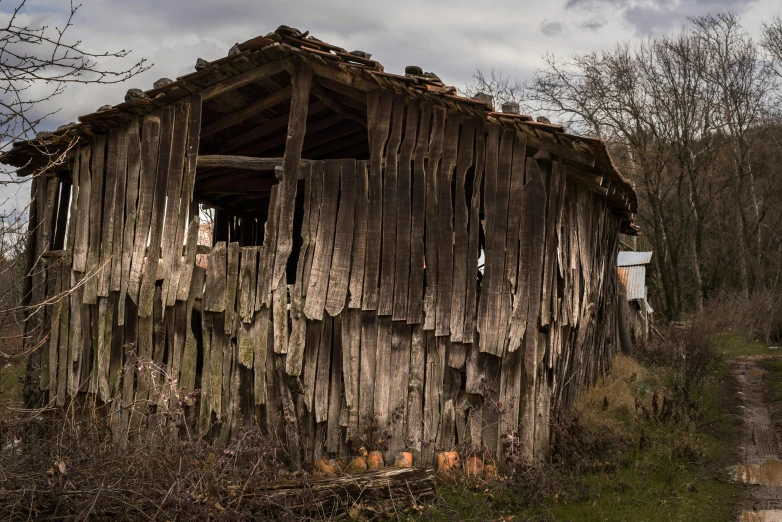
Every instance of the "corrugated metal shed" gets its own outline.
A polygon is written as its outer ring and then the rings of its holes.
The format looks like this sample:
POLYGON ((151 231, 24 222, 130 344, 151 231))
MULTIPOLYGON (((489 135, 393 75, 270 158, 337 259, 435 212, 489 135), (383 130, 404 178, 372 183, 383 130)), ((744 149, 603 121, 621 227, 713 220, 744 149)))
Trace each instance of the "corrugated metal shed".
POLYGON ((651 260, 652 252, 643 252, 623 251, 618 253, 617 266, 622 267, 642 265, 648 264, 651 260))
POLYGON ((618 267, 618 274, 620 279, 625 286, 627 291, 627 300, 641 299, 645 299, 645 276, 646 268, 644 264, 634 266, 622 266, 618 267))

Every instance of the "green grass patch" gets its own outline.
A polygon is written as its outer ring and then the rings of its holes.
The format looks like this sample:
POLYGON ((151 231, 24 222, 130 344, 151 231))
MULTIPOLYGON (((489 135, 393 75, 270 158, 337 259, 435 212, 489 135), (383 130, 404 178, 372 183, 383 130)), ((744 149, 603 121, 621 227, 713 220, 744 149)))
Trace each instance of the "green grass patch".
POLYGON ((758 340, 748 340, 742 332, 732 331, 714 334, 713 339, 717 353, 727 356, 762 355, 767 355, 782 354, 780 349, 771 348, 764 343, 758 340))
POLYGON ((25 366, 24 360, 11 365, 0 366, 0 404, 21 403, 23 387, 21 382, 24 376, 25 366))
MULTIPOLYGON (((580 462, 568 466, 546 465, 535 471, 530 470, 492 486, 481 484, 442 485, 439 489, 441 500, 434 508, 424 511, 417 520, 497 520, 514 515, 513 521, 688 521, 692 520, 735 521, 738 505, 746 492, 743 487, 730 483, 727 469, 738 460, 739 417, 733 413, 733 383, 722 364, 717 364, 702 390, 703 398, 696 421, 661 420, 654 412, 653 397, 657 395, 658 412, 662 408, 663 396, 670 383, 667 369, 645 369, 626 357, 615 368, 615 373, 604 382, 587 392, 579 402, 580 422, 585 431, 579 431, 586 440, 580 462), (609 407, 604 410, 603 399, 608 398, 609 407)), ((780 396, 782 401, 782 379, 779 380, 780 396)))

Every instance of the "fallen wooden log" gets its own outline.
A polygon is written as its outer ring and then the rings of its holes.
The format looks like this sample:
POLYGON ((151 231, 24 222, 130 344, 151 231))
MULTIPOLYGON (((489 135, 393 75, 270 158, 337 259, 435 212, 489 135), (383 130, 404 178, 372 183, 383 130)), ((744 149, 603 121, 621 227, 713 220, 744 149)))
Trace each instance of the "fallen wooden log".
POLYGON ((387 509, 405 509, 433 498, 435 494, 435 473, 433 469, 411 468, 387 468, 378 471, 346 476, 325 478, 308 481, 277 483, 258 486, 250 492, 245 491, 241 497, 252 504, 268 504, 292 514, 312 516, 328 516, 347 511, 359 504, 364 509, 381 512, 387 509))

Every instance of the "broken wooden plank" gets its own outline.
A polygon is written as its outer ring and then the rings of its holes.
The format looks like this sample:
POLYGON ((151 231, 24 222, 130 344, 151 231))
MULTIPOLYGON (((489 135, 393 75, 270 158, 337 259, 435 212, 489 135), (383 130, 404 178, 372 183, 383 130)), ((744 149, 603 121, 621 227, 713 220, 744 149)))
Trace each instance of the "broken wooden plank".
POLYGON ((525 354, 525 369, 527 360, 536 358, 535 352, 537 339, 536 335, 540 302, 542 269, 545 235, 545 188, 540 171, 534 158, 527 158, 526 163, 527 182, 523 189, 521 206, 522 214, 526 218, 522 221, 519 259, 517 293, 514 297, 513 313, 510 325, 508 351, 514 351, 520 347, 527 331, 533 339, 525 345, 527 350, 531 349, 532 353, 525 354))
POLYGON ((390 416, 389 403, 392 370, 391 363, 392 322, 390 316, 379 316, 377 330, 377 350, 374 380, 374 418, 382 434, 390 428, 391 420, 390 416))
POLYGON ((139 130, 139 120, 134 120, 129 123, 127 135, 127 182, 125 204, 125 219, 121 251, 120 300, 118 307, 118 315, 124 322, 125 302, 124 296, 128 294, 130 272, 133 253, 133 246, 138 208, 139 186, 141 163, 141 144, 139 130))
MULTIPOLYGON (((274 336, 274 354, 286 354, 288 349, 289 334, 288 323, 289 325, 288 310, 288 289, 287 284, 282 283, 273 292, 273 303, 272 307, 274 336)), ((284 270, 282 276, 286 278, 286 273, 284 270)))
POLYGON ((328 294, 325 304, 325 310, 334 317, 342 311, 346 303, 349 283, 351 254, 353 242, 353 234, 356 190, 356 162, 352 160, 341 160, 341 169, 339 207, 336 223, 333 252, 333 257, 331 262, 328 289, 328 294))
POLYGON ((88 146, 81 149, 77 157, 78 169, 74 173, 74 186, 73 197, 77 204, 72 210, 72 221, 76 222, 72 246, 73 258, 73 271, 84 272, 87 266, 87 252, 89 241, 90 218, 91 182, 90 164, 91 150, 88 146))
POLYGON ((560 207, 564 185, 561 178, 560 161, 555 161, 551 166, 551 170, 548 195, 548 204, 546 222, 546 228, 544 270, 541 307, 541 325, 545 326, 549 324, 552 318, 552 311, 556 308, 555 303, 556 287, 557 254, 558 240, 557 226, 559 222, 560 207))
POLYGON ((224 300, 225 318, 224 331, 226 335, 232 334, 235 329, 236 307, 236 301, 239 265, 239 260, 240 248, 238 242, 232 242, 227 245, 227 249, 225 273, 225 285, 224 300))
POLYGON ((408 294, 410 271, 411 221, 411 175, 412 157, 416 142, 419 113, 419 101, 414 99, 408 99, 407 104, 404 140, 401 149, 397 182, 396 240, 395 255, 395 275, 392 319, 396 321, 407 321, 408 294))
POLYGON ((84 299, 86 303, 96 304, 98 276, 97 271, 100 266, 101 229, 103 220, 103 190, 105 174, 106 134, 100 134, 93 137, 90 150, 91 158, 91 167, 90 171, 91 185, 89 208, 90 217, 89 222, 89 242, 87 256, 86 269, 89 273, 85 285, 84 299))
POLYGON ((392 327, 392 332, 390 362, 391 374, 388 403, 390 430, 391 436, 386 453, 386 461, 391 462, 395 459, 398 452, 405 450, 408 431, 407 427, 408 387, 410 379, 411 347, 411 332, 412 326, 400 321, 395 321, 392 327))
POLYGON ((452 343, 459 343, 463 341, 464 333, 466 290, 468 278, 467 270, 470 265, 469 256, 473 254, 469 253, 468 212, 465 190, 467 172, 473 165, 473 152, 475 133, 475 120, 466 120, 462 125, 457 158, 454 201, 453 244, 453 279, 450 318, 450 334, 452 343))
MULTIPOLYGON (((148 249, 146 236, 142 232, 141 239, 137 233, 134 245, 134 259, 139 255, 139 261, 143 260, 142 277, 139 294, 139 315, 143 317, 148 316, 152 313, 152 301, 160 256, 167 183, 168 179, 175 125, 173 107, 162 107, 161 112, 160 125, 159 152, 155 169, 155 177, 154 194, 152 204, 148 249), (142 249, 147 250, 146 258, 143 257, 142 249)), ((147 166, 147 153, 145 149, 145 156, 142 169, 147 166)), ((145 139, 143 145, 147 145, 145 139)))
POLYGON ((226 290, 226 242, 220 241, 213 247, 209 257, 206 273, 203 307, 205 311, 214 312, 224 312, 226 307, 226 302, 225 298, 226 290))
POLYGON ((452 300, 453 276, 453 245, 454 241, 452 197, 451 188, 457 159, 460 123, 460 113, 453 111, 447 112, 443 152, 437 174, 436 186, 438 193, 438 236, 439 246, 437 252, 438 273, 437 292, 435 305, 435 331, 437 336, 450 336, 450 319, 452 300))
POLYGON ((432 105, 424 102, 421 107, 421 121, 419 129, 413 158, 410 251, 410 272, 408 290, 407 319, 408 324, 421 324, 424 320, 423 304, 425 263, 424 240, 426 181, 425 159, 427 154, 430 137, 430 125, 432 117, 432 105))
POLYGON ((342 372, 342 315, 338 315, 333 320, 333 336, 331 354, 331 371, 328 379, 329 385, 328 393, 329 399, 327 426, 327 451, 331 453, 339 452, 340 434, 339 423, 340 411, 342 404, 343 395, 342 372))
POLYGON ((241 320, 245 323, 253 323, 255 295, 257 280, 258 247, 241 247, 240 252, 241 259, 240 274, 238 286, 239 291, 238 304, 238 309, 241 320))
POLYGON ((382 216, 382 235, 380 289, 378 305, 378 315, 391 315, 393 310, 394 279, 396 248, 396 231, 398 156, 402 133, 406 98, 402 95, 395 95, 393 102, 393 111, 390 134, 385 151, 385 167, 383 171, 382 216))
MULTIPOLYGON (((174 304, 178 287, 178 278, 175 274, 176 259, 181 257, 182 240, 177 237, 180 214, 180 202, 182 191, 190 107, 188 103, 178 103, 175 111, 174 128, 170 160, 167 178, 165 215, 162 233, 162 252, 163 292, 164 301, 168 307, 174 304)), ((184 208, 185 212, 189 204, 189 200, 184 208)))
MULTIPOLYGON (((454 448, 456 444, 456 405, 459 388, 461 381, 461 375, 460 370, 443 365, 443 388, 441 400, 441 416, 439 436, 437 446, 443 448, 454 448)), ((444 337, 446 344, 446 353, 445 357, 447 360, 450 347, 450 343, 447 337, 444 337)))
POLYGON ((318 352, 318 361, 315 381, 314 402, 313 406, 314 410, 315 421, 319 423, 328 421, 328 407, 330 388, 330 366, 332 347, 332 341, 333 319, 326 315, 323 320, 323 326, 321 334, 318 352))
POLYGON ((254 405, 266 404, 266 371, 268 352, 268 336, 269 326, 269 309, 265 307, 255 314, 253 322, 253 335, 255 339, 253 343, 254 353, 253 367, 254 373, 254 405))
POLYGON ((141 161, 139 177, 139 193, 131 263, 129 275, 128 292, 134 302, 139 303, 141 275, 149 234, 153 202, 155 198, 156 172, 156 165, 160 141, 160 132, 161 120, 160 113, 155 113, 144 116, 141 135, 141 161))
POLYGON ((113 249, 115 211, 115 195, 117 188, 117 182, 119 166, 118 161, 118 151, 120 146, 121 128, 114 128, 109 131, 106 159, 106 170, 104 184, 103 215, 101 226, 100 255, 100 261, 103 265, 98 275, 98 284, 97 295, 101 297, 108 297, 110 289, 111 275, 111 261, 113 249))
POLYGON ((481 436, 483 445, 492 455, 496 455, 499 441, 498 433, 499 413, 500 365, 501 359, 491 354, 484 354, 485 360, 485 374, 484 391, 483 395, 484 399, 481 416, 482 420, 482 425, 481 436))
POLYGON ((195 392, 196 375, 198 354, 197 340, 192 327, 191 320, 196 300, 202 300, 205 275, 205 269, 198 266, 194 268, 188 297, 184 308, 186 335, 181 361, 179 380, 179 384, 185 401, 195 399, 189 396, 195 392))
MULTIPOLYGON (((189 285, 196 262, 196 257, 198 253, 198 239, 200 227, 200 213, 198 201, 193 201, 190 203, 189 216, 189 223, 187 229, 185 248, 181 262, 179 281, 176 299, 181 300, 186 300, 189 293, 189 288, 185 292, 184 288, 189 285)), ((255 284, 255 279, 253 279, 251 290, 254 298, 255 284)), ((250 305, 251 309, 253 304, 251 301, 250 305)), ((255 272, 253 272, 253 277, 255 276, 255 272)))
POLYGON ((427 466, 433 464, 440 433, 441 409, 441 399, 443 387, 443 375, 445 363, 445 354, 446 339, 442 337, 435 337, 434 332, 425 332, 426 340, 426 367, 424 401, 423 420, 422 464, 427 466))
POLYGON ((425 278, 424 301, 423 305, 425 330, 434 330, 436 326, 436 309, 437 290, 439 282, 438 275, 438 251, 440 247, 439 234, 439 210, 437 183, 437 175, 443 151, 445 126, 446 122, 446 110, 442 108, 435 108, 429 152, 426 165, 426 190, 425 205, 426 209, 425 236, 425 278))
POLYGON ((187 140, 185 144, 185 160, 182 175, 181 189, 178 198, 175 198, 175 207, 178 207, 178 214, 172 213, 172 217, 175 221, 175 233, 172 269, 168 284, 167 305, 171 307, 177 300, 186 301, 186 291, 184 287, 189 286, 189 280, 191 269, 195 262, 195 241, 186 245, 184 253, 185 259, 180 254, 180 247, 185 240, 186 230, 194 234, 197 243, 197 231, 188 230, 188 213, 192 224, 193 220, 199 212, 197 204, 193 206, 193 192, 196 174, 196 161, 200 141, 199 132, 201 125, 201 98, 199 94, 195 94, 188 97, 185 101, 188 116, 187 125, 187 140), (187 278, 183 285, 180 280, 183 275, 187 278))
POLYGON ((522 355, 517 351, 515 352, 506 352, 501 360, 498 411, 499 417, 498 445, 496 449, 498 456, 513 455, 519 452, 519 418, 522 396, 521 391, 523 378, 522 371, 522 355))
POLYGON ((269 204, 263 244, 262 248, 259 255, 259 264, 255 303, 255 309, 258 310, 263 306, 267 306, 271 307, 272 302, 271 283, 272 274, 274 259, 274 252, 276 241, 277 220, 279 213, 278 185, 274 185, 270 194, 269 204))
POLYGON ((361 311, 356 309, 347 309, 344 313, 344 318, 342 326, 342 338, 343 360, 342 368, 345 391, 345 400, 348 411, 349 419, 347 433, 347 440, 358 440, 359 432, 359 397, 361 333, 361 311))
POLYGON ((473 335, 476 330, 478 275, 478 262, 480 254, 480 234, 481 224, 480 217, 483 175, 485 164, 485 141, 486 133, 482 120, 476 120, 475 165, 473 176, 473 187, 470 206, 469 229, 469 240, 466 258, 467 259, 464 327, 462 341, 466 343, 477 343, 473 335))
POLYGON ((409 371, 407 414, 407 430, 406 439, 408 448, 413 454, 414 462, 420 461, 421 457, 423 433, 423 392, 426 363, 426 347, 422 325, 417 324, 412 326, 409 371))
POLYGON ((365 257, 364 282, 362 296, 362 310, 377 310, 379 296, 379 287, 378 282, 380 267, 380 256, 374 254, 380 252, 382 247, 383 185, 382 164, 383 154, 390 127, 390 121, 393 98, 393 92, 383 90, 368 93, 367 100, 368 128, 370 152, 370 166, 368 180, 368 214, 367 219, 366 250, 373 254, 365 257))
POLYGON ((298 299, 302 301, 302 313, 303 311, 303 297, 306 296, 307 288, 304 283, 304 274, 307 263, 308 252, 313 246, 315 236, 310 233, 313 195, 312 193, 313 171, 313 165, 309 164, 305 169, 305 183, 303 199, 303 212, 300 233, 302 241, 297 261, 294 287, 291 301, 295 303, 298 299))
POLYGON ((341 162, 337 160, 326 160, 325 165, 323 183, 323 195, 313 259, 304 311, 308 319, 322 320, 328 290, 330 269, 333 251, 340 178, 341 162))
POLYGON ((525 177, 526 147, 526 133, 516 132, 514 139, 510 183, 508 218, 505 252, 505 277, 511 293, 515 295, 516 289, 519 261, 518 256, 520 238, 524 239, 520 234, 520 223, 523 216, 521 202, 525 177))
POLYGON ((360 358, 359 393, 359 436, 368 440, 374 420, 374 396, 378 332, 377 315, 371 311, 362 313, 360 358))
POLYGON ((503 296, 505 246, 507 221, 509 168, 512 157, 504 157, 512 153, 512 130, 508 139, 503 132, 503 140, 500 141, 501 128, 490 126, 488 136, 484 206, 485 210, 486 232, 485 265, 479 314, 480 347, 481 351, 501 356, 505 335, 501 331, 503 296))
POLYGON ((312 176, 309 221, 308 247, 305 253, 301 284, 301 295, 305 297, 308 292, 313 259, 322 204, 323 188, 323 178, 325 166, 323 161, 317 161, 312 166, 312 176))
POLYGON ((300 376, 302 369, 302 364, 306 346, 307 319, 303 312, 304 304, 304 298, 293 291, 291 294, 290 317, 291 327, 288 341, 287 354, 285 361, 285 370, 288 375, 295 376, 300 376))
MULTIPOLYGON (((113 205, 114 215, 112 259, 110 277, 110 291, 119 291, 121 287, 122 267, 122 259, 124 239, 126 196, 128 185, 128 152, 130 133, 130 124, 124 124, 119 129, 119 134, 117 143, 116 158, 109 158, 115 162, 115 173, 116 177, 115 196, 113 205)), ((124 324, 124 298, 119 306, 118 311, 118 324, 124 324)))
POLYGON ((309 413, 314 413, 314 402, 315 386, 319 356, 319 348, 323 327, 323 322, 319 321, 308 321, 307 325, 305 347, 303 377, 303 390, 304 402, 309 413))
POLYGON ((355 203, 353 233, 353 240, 351 258, 348 307, 352 309, 361 309, 362 297, 362 290, 364 282, 364 273, 366 253, 366 240, 368 211, 367 188, 367 161, 357 161, 356 166, 355 191, 355 203))

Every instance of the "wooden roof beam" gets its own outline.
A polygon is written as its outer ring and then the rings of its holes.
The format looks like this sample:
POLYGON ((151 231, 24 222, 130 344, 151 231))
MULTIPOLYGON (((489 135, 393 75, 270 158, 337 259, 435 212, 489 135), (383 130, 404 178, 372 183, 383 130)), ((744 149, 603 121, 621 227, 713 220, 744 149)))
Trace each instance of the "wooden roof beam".
MULTIPOLYGON (((248 131, 238 135, 226 141, 225 146, 226 151, 234 150, 243 145, 267 135, 283 127, 287 127, 289 117, 287 113, 274 119, 264 123, 248 131)), ((311 115, 323 111, 327 107, 320 101, 316 101, 309 106, 308 114, 311 115)))
POLYGON ((366 143, 366 149, 368 153, 368 136, 366 131, 362 129, 357 132, 350 134, 343 138, 336 141, 336 143, 332 140, 320 146, 311 148, 306 151, 306 155, 311 158, 319 158, 323 156, 329 155, 334 158, 344 157, 348 158, 353 156, 356 153, 348 154, 344 156, 337 156, 336 153, 341 152, 353 151, 356 147, 366 143))
POLYGON ((196 181, 195 188, 196 191, 223 193, 236 193, 243 194, 247 192, 269 192, 272 186, 280 182, 276 177, 271 175, 261 176, 242 171, 234 171, 233 173, 200 182, 196 181))
POLYGON ((305 141, 304 151, 308 151, 327 143, 330 143, 348 136, 358 133, 363 135, 367 134, 366 130, 353 123, 334 129, 328 129, 313 135, 309 135, 305 141))
POLYGON ((206 101, 213 98, 233 91, 241 87, 282 72, 282 60, 278 60, 249 70, 215 84, 206 88, 201 91, 202 100, 206 101))
POLYGON ((234 125, 241 123, 259 114, 264 111, 290 99, 292 90, 292 86, 289 85, 281 90, 259 100, 244 108, 220 118, 202 127, 201 132, 201 137, 209 136, 234 125))
POLYGON ((304 61, 312 68, 315 75, 325 78, 349 87, 366 92, 381 88, 375 83, 357 78, 343 70, 336 70, 330 67, 320 64, 305 56, 304 61))
MULTIPOLYGON (((283 165, 283 158, 262 158, 245 156, 229 155, 198 155, 196 162, 197 168, 229 168, 239 170, 254 170, 261 171, 272 170, 283 165)), ((309 163, 311 160, 302 159, 299 164, 302 167, 309 163)))
POLYGON ((357 89, 336 81, 320 76, 317 79, 317 83, 323 87, 332 91, 336 92, 345 97, 353 100, 353 106, 366 111, 367 105, 367 96, 366 92, 357 89))
POLYGON ((322 102, 330 109, 336 113, 341 115, 348 119, 356 122, 366 128, 367 126, 367 118, 365 114, 357 113, 354 109, 346 107, 334 98, 318 85, 316 84, 311 84, 311 93, 322 102))
MULTIPOLYGON (((254 156, 275 148, 285 146, 287 138, 285 133, 270 139, 264 140, 260 143, 256 145, 251 145, 239 151, 243 155, 254 156)), ((345 120, 341 115, 335 114, 320 119, 313 122, 307 122, 307 139, 314 133, 327 129, 345 120)))

